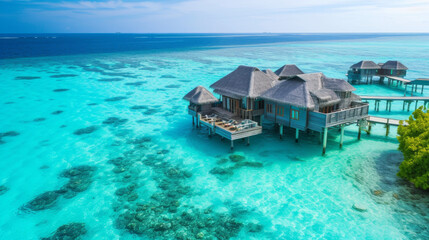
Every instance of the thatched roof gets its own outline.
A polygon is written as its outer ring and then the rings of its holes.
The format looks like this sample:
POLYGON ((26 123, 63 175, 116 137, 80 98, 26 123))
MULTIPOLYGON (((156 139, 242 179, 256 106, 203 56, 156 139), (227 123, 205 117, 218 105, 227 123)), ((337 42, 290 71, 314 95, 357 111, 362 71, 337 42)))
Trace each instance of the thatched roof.
POLYGON ((355 91, 356 89, 356 88, 346 81, 345 81, 342 79, 328 78, 326 77, 324 81, 324 87, 330 89, 334 91, 341 92, 348 92, 355 91))
POLYGON ((204 104, 209 104, 214 103, 219 101, 212 93, 202 86, 198 86, 195 88, 183 97, 183 99, 187 100, 195 104, 201 105, 204 104))
POLYGON ((211 85, 210 87, 213 88, 215 93, 232 97, 237 98, 249 97, 250 98, 257 98, 264 92, 277 84, 278 82, 266 74, 255 67, 243 66, 239 66, 238 68, 226 76, 211 85))
POLYGON ((262 93, 261 98, 283 104, 288 104, 293 106, 307 108, 311 110, 314 109, 315 105, 324 106, 338 103, 342 100, 337 95, 335 91, 343 92, 356 90, 355 88, 345 81, 340 79, 327 78, 323 73, 312 73, 308 74, 302 74, 298 75, 280 83, 274 87, 268 90, 263 95, 262 93))
POLYGON ((385 69, 402 70, 408 70, 408 68, 400 62, 398 61, 388 61, 382 65, 381 68, 381 69, 385 69))
POLYGON ((267 91, 263 94, 261 96, 263 99, 283 104, 287 104, 298 107, 302 107, 310 109, 314 109, 315 105, 307 86, 303 80, 299 78, 295 78, 285 81, 283 81, 267 91))
POLYGON ((265 69, 267 70, 261 70, 275 81, 279 80, 279 76, 269 69, 265 69))
POLYGON ((300 74, 304 74, 305 73, 301 70, 295 65, 285 65, 275 71, 276 76, 277 75, 281 78, 287 78, 295 76, 300 74))
POLYGON ((350 68, 357 69, 380 69, 380 66, 372 61, 364 60, 352 65, 350 68))

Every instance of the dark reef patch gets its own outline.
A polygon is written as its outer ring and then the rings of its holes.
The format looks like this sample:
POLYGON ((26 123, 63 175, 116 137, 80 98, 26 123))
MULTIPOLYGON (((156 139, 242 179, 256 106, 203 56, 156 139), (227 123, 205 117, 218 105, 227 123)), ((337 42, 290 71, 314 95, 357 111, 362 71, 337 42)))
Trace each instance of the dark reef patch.
POLYGON ((9 188, 4 185, 0 185, 0 196, 6 193, 9 189, 9 188))
POLYGON ((182 85, 174 84, 169 84, 171 85, 166 85, 165 88, 171 88, 169 89, 180 88, 181 86, 182 85))
POLYGON ((50 208, 51 207, 56 203, 56 201, 61 194, 57 191, 49 191, 39 195, 24 206, 24 208, 29 209, 34 211, 38 211, 50 208))
POLYGON ((62 110, 58 110, 51 113, 53 115, 58 115, 64 112, 62 110))
POLYGON ((128 98, 129 97, 121 96, 117 96, 119 97, 114 97, 105 99, 106 102, 111 102, 120 101, 128 98))
POLYGON ((14 78, 16 79, 14 80, 29 80, 40 79, 40 77, 34 76, 18 76, 14 78))
POLYGON ((84 223, 68 223, 70 224, 63 225, 58 228, 52 235, 52 236, 44 238, 40 238, 43 240, 74 240, 81 239, 81 235, 82 236, 87 233, 87 230, 84 223))
POLYGON ((75 77, 79 75, 74 74, 58 74, 56 75, 52 75, 49 77, 54 78, 62 78, 75 77))
POLYGON ((69 89, 54 89, 53 92, 62 92, 69 91, 69 89))
POLYGON ((88 127, 79 129, 74 132, 75 135, 80 135, 89 134, 97 130, 99 128, 96 126, 90 126, 88 127))
POLYGON ((124 124, 129 120, 127 119, 123 119, 116 117, 110 117, 108 118, 102 122, 103 124, 110 125, 115 126, 113 127, 119 126, 124 124))
POLYGON ((46 118, 37 118, 33 119, 33 122, 41 122, 46 120, 46 118))
POLYGON ((155 71, 158 69, 154 67, 143 67, 139 69, 142 70, 151 71, 155 71))
POLYGON ((117 82, 125 80, 122 78, 103 78, 105 79, 100 79, 96 81, 103 82, 117 82))
POLYGON ((146 81, 136 81, 138 82, 125 83, 125 85, 132 86, 140 86, 148 82, 146 81))
POLYGON ((92 177, 95 171, 95 167, 84 165, 82 165, 63 171, 60 176, 62 177, 69 178, 69 181, 58 190, 52 191, 48 191, 37 196, 32 200, 25 205, 24 205, 22 209, 27 210, 37 211, 44 210, 50 208, 54 206, 60 196, 62 196, 67 199, 71 198, 77 195, 77 193, 87 190, 92 182, 92 177))
POLYGON ((0 138, 3 137, 12 137, 20 135, 20 133, 15 131, 10 131, 6 132, 0 133, 0 138))
POLYGON ((175 76, 171 75, 163 75, 159 78, 170 78, 168 79, 177 78, 175 76))
POLYGON ((137 78, 137 76, 133 74, 129 73, 124 73, 114 72, 114 73, 102 71, 103 72, 99 72, 103 75, 108 76, 118 77, 133 78, 137 78))
POLYGON ((152 115, 159 112, 160 110, 155 108, 151 108, 144 112, 145 115, 152 115))
POLYGON ((137 110, 148 109, 148 107, 144 105, 135 105, 129 108, 132 110, 137 110))

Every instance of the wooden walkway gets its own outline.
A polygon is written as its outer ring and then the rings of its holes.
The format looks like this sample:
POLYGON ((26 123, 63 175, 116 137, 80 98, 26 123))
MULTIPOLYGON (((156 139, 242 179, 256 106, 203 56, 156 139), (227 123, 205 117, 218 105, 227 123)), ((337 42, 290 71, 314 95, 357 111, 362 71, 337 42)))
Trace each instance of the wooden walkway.
POLYGON ((415 96, 376 96, 372 96, 360 95, 361 99, 364 100, 390 100, 409 101, 429 101, 429 97, 425 97, 419 96, 421 97, 415 96))
POLYGON ((407 107, 407 111, 410 111, 410 107, 411 103, 415 102, 415 110, 416 108, 417 110, 419 101, 421 102, 421 105, 425 106, 429 104, 429 97, 417 96, 360 96, 363 101, 375 101, 375 111, 379 111, 380 107, 380 102, 382 101, 386 101, 386 111, 391 111, 392 102, 395 101, 402 101, 403 105, 402 110, 405 110, 406 103, 408 105, 407 107))
MULTIPOLYGON (((395 126, 399 126, 400 124, 400 120, 394 119, 385 118, 381 117, 372 116, 368 116, 367 121, 367 122, 374 123, 387 124, 395 126)), ((406 125, 406 123, 404 120, 404 125, 406 125)))

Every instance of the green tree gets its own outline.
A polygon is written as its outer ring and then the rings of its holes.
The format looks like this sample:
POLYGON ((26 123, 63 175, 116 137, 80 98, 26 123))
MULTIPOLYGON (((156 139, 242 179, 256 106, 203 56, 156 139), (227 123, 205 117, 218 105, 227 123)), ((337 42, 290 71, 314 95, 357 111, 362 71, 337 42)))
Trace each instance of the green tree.
POLYGON ((429 113, 427 109, 422 106, 414 111, 407 121, 406 120, 407 125, 402 125, 398 127, 398 132, 399 150, 404 154, 404 161, 400 164, 399 169, 398 176, 407 180, 414 184, 418 188, 425 189, 425 190, 429 189, 429 113))

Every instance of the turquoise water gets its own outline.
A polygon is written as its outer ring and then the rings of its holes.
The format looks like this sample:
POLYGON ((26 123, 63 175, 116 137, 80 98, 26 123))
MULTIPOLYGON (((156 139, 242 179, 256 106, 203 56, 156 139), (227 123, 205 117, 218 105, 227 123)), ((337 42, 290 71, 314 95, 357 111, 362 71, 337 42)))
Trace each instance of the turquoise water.
MULTIPOLYGON (((357 140, 357 126, 346 127, 343 150, 339 149, 339 136, 336 130, 330 130, 326 157, 322 157, 317 135, 301 134, 299 143, 295 143, 292 131, 287 131, 282 141, 268 124, 263 135, 252 137, 250 146, 237 140, 234 153, 246 157, 243 161, 261 163, 241 167, 230 159, 229 143, 217 137, 208 138, 206 130, 193 128, 182 97, 196 85, 208 86, 241 64, 276 69, 284 64, 296 64, 305 72, 323 71, 329 77, 343 78, 350 65, 363 59, 379 62, 398 59, 409 68, 408 78, 429 77, 429 36, 355 40, 255 45, 156 53, 130 52, 88 55, 1 60, 0 117, 0 132, 16 131, 1 138, 0 151, 0 184, 7 188, 0 197, 0 239, 37 239, 50 236, 60 226, 74 222, 84 223, 87 231, 83 239, 117 239, 195 237, 222 236, 226 238, 251 239, 427 239, 429 235, 429 195, 414 189, 395 175, 401 158, 395 137, 395 127, 386 138, 384 126, 373 126, 371 137, 363 133, 361 142, 357 140), (141 236, 120 225, 125 215, 136 212, 138 207, 146 208, 143 222, 146 229, 141 236), (82 165, 96 167, 76 179, 84 182, 79 191, 72 191, 67 176, 62 171, 82 165), (37 210, 27 204, 41 194, 65 187, 69 191, 37 210), (355 203, 368 210, 361 212, 353 209, 355 203), (131 192, 123 194, 117 190, 128 186, 131 192), (213 169, 223 169, 227 174, 214 174, 213 169), (159 207, 167 202, 170 207, 159 207)), ((402 95, 404 90, 375 85, 356 85, 358 95, 402 95)), ((371 114, 405 119, 410 113, 401 111, 402 103, 393 104, 391 113, 383 111, 371 114)))

